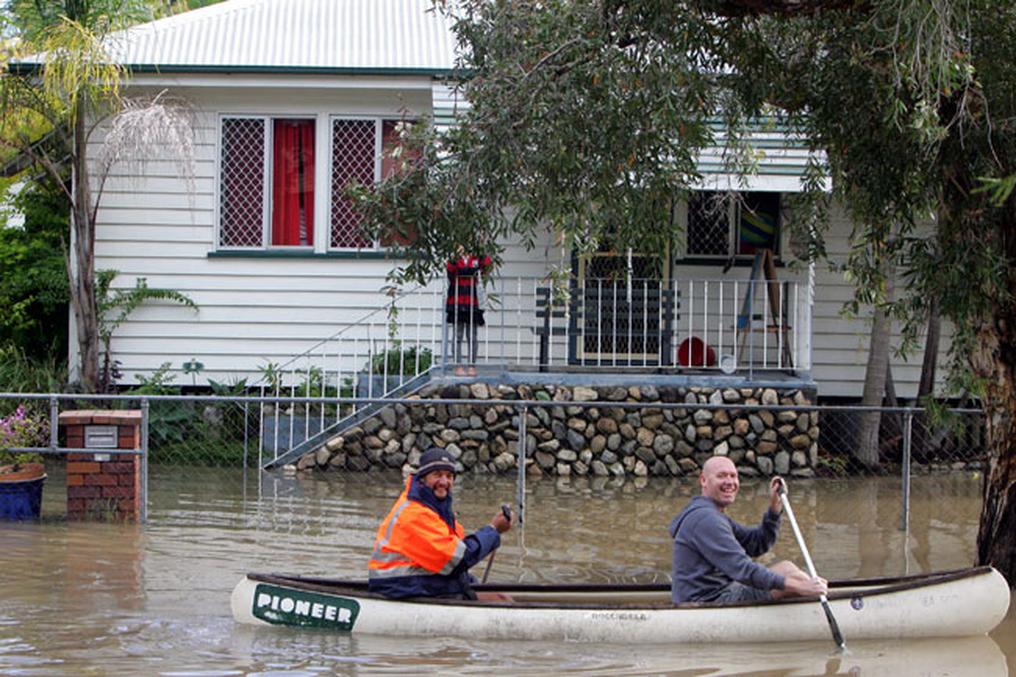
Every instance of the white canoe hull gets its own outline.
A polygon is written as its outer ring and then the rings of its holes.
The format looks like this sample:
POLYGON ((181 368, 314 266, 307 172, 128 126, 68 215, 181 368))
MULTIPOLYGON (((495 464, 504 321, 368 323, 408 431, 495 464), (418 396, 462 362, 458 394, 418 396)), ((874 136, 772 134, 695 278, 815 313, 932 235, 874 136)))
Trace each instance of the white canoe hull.
MULTIPOLYGON (((375 597, 355 588, 326 580, 250 575, 239 582, 232 594, 233 617, 241 623, 327 627, 345 632, 397 636, 464 636, 489 639, 520 639, 595 642, 649 643, 767 642, 824 640, 830 638, 826 617, 817 601, 800 600, 756 605, 676 607, 668 605, 669 589, 627 594, 619 586, 616 593, 513 590, 513 586, 496 587, 512 595, 514 602, 429 601, 397 601, 375 597)), ((896 579, 889 583, 837 584, 830 593, 830 605, 846 640, 968 636, 985 634, 1005 618, 1011 595, 1006 580, 992 568, 977 569, 896 579)))

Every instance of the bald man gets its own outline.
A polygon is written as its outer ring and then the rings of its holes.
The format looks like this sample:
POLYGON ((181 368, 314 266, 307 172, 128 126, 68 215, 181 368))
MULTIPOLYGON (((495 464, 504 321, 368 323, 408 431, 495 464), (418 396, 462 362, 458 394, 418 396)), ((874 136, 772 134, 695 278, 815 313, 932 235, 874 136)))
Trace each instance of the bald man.
POLYGON ((770 505, 757 527, 747 527, 736 522, 724 513, 726 508, 734 502, 739 490, 738 470, 728 457, 714 456, 706 461, 699 476, 701 495, 694 498, 671 523, 669 531, 674 541, 672 567, 672 599, 675 604, 687 602, 728 604, 745 603, 795 596, 816 596, 827 592, 827 582, 823 579, 810 577, 790 561, 782 561, 768 568, 754 562, 750 558, 759 556, 770 550, 777 538, 783 506, 778 491, 782 479, 776 475, 770 482, 770 505))

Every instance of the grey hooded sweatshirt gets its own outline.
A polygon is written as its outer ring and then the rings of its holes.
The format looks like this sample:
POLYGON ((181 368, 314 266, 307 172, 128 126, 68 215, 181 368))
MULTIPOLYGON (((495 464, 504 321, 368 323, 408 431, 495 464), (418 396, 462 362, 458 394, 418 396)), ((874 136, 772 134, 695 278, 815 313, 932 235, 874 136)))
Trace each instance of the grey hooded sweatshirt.
POLYGON ((764 590, 783 589, 785 584, 784 578, 750 559, 766 553, 775 542, 778 535, 780 515, 768 509, 758 527, 747 527, 736 522, 721 511, 711 498, 696 495, 671 523, 669 531, 674 541, 672 565, 672 599, 674 603, 689 602, 707 602, 715 599, 730 582, 734 581, 764 590))

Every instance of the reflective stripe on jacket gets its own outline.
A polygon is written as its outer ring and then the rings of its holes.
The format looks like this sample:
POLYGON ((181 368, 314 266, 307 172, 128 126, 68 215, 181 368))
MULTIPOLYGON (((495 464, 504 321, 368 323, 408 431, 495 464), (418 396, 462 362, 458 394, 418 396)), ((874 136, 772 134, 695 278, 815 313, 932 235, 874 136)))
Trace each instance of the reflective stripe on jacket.
POLYGON ((490 525, 467 537, 461 525, 449 516, 454 526, 450 526, 433 507, 412 497, 420 494, 423 487, 412 488, 415 476, 409 478, 403 491, 378 529, 372 556, 368 564, 368 577, 370 590, 392 597, 461 595, 467 592, 469 585, 468 569, 501 543, 499 535, 490 525))
POLYGON ((381 578, 406 575, 449 574, 461 561, 465 553, 464 530, 456 520, 453 531, 433 510, 421 503, 409 499, 408 494, 413 479, 411 476, 397 501, 378 529, 373 552, 368 566, 370 578, 381 578))

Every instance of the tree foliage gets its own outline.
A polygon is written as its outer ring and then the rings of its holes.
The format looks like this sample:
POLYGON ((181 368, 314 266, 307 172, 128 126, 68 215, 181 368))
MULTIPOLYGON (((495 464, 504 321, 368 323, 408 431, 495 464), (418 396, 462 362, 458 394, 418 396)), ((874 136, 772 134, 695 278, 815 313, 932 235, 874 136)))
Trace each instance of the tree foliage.
POLYGON ((46 181, 24 187, 10 205, 24 215, 24 225, 19 228, 0 223, 0 336, 0 345, 12 346, 34 360, 52 354, 66 356, 68 287, 64 253, 67 225, 67 207, 57 189, 46 181))
POLYGON ((797 199, 790 228, 813 237, 808 251, 822 253, 821 234, 834 198, 856 223, 848 267, 857 287, 857 303, 874 303, 905 323, 911 340, 925 321, 931 298, 953 323, 954 382, 983 398, 992 446, 979 541, 979 560, 994 562, 1016 580, 1016 360, 1016 267, 1016 203, 1011 190, 1016 162, 1016 5, 1006 0, 826 0, 546 0, 531 3, 506 0, 461 0, 441 4, 454 19, 462 57, 459 76, 468 105, 452 130, 413 128, 404 139, 416 152, 407 154, 404 169, 373 190, 353 190, 375 232, 417 230, 420 245, 408 248, 404 276, 425 277, 461 243, 474 250, 510 235, 531 243, 538 229, 550 227, 566 248, 581 251, 600 246, 655 250, 675 234, 671 206, 699 181, 694 159, 706 145, 723 146, 730 169, 750 172, 754 159, 742 139, 754 126, 773 118, 825 155, 808 170, 808 190, 797 199), (883 270, 901 270, 905 283, 893 301, 887 294, 883 270), (832 177, 833 195, 820 191, 823 173, 832 177))
POLYGON ((95 255, 95 222, 106 179, 112 166, 133 154, 143 158, 164 157, 167 153, 180 161, 182 176, 193 176, 189 116, 176 112, 175 103, 157 98, 141 106, 125 104, 120 94, 128 76, 125 66, 112 62, 105 51, 109 40, 118 39, 115 31, 173 10, 177 3, 160 0, 12 0, 4 6, 5 16, 17 33, 8 43, 8 68, 0 79, 0 145, 29 159, 60 188, 70 210, 71 229, 66 266, 79 355, 78 376, 85 391, 94 391, 99 386, 100 312, 96 302, 95 255), (107 136, 102 158, 90 158, 89 143, 97 129, 111 120, 112 133, 107 136))
MULTIPOLYGON (((469 105, 452 128, 440 131, 420 126, 406 133, 404 142, 416 152, 404 154, 405 166, 377 190, 361 190, 355 193, 377 236, 412 223, 417 232, 414 246, 406 250, 409 276, 422 278, 448 258, 457 244, 487 252, 508 234, 530 243, 547 226, 559 234, 564 245, 586 251, 601 247, 632 246, 640 250, 660 251, 674 234, 673 206, 699 178, 696 151, 716 140, 719 129, 739 130, 746 110, 722 85, 725 67, 717 41, 723 35, 712 14, 684 6, 679 16, 666 0, 626 3, 555 0, 539 3, 469 1, 457 3, 455 29, 461 46, 460 83, 469 105)), ((727 133, 727 162, 733 169, 748 169, 755 161, 735 134, 727 133)))

